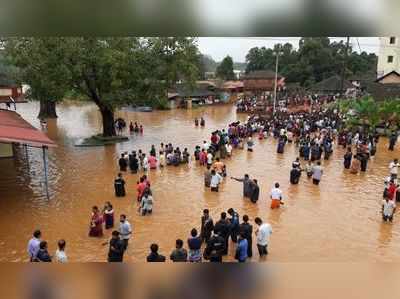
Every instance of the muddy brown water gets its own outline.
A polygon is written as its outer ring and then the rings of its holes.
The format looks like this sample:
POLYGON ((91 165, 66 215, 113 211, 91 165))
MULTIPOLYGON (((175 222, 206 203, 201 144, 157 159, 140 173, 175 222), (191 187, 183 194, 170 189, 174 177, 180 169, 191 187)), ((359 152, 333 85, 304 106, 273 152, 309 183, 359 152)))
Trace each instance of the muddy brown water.
MULTIPOLYGON (((233 106, 218 106, 187 110, 162 111, 147 113, 120 111, 118 116, 144 124, 144 135, 130 135, 130 141, 111 146, 83 148, 73 146, 78 140, 99 132, 101 127, 101 118, 95 106, 87 103, 65 103, 58 106, 58 120, 48 122, 48 136, 57 142, 58 147, 49 151, 49 179, 50 201, 45 197, 41 150, 29 149, 29 169, 25 159, 0 159, 0 261, 27 261, 26 246, 33 230, 40 227, 44 239, 49 242, 49 252, 55 253, 57 239, 63 238, 67 240, 67 253, 71 261, 105 261, 108 247, 100 245, 108 240, 111 232, 107 231, 102 239, 88 238, 88 227, 92 205, 103 207, 105 201, 112 201, 117 219, 119 214, 126 213, 133 227, 133 237, 125 257, 126 261, 144 262, 151 242, 159 243, 161 253, 168 256, 173 248, 177 237, 186 240, 192 227, 199 228, 200 217, 204 207, 210 209, 212 217, 217 220, 221 212, 233 206, 241 215, 248 214, 252 222, 257 215, 271 223, 274 231, 271 240, 268 261, 289 262, 400 261, 400 217, 395 217, 393 225, 381 223, 380 206, 384 178, 388 173, 388 164, 399 152, 387 152, 387 140, 381 139, 376 156, 369 164, 367 174, 352 175, 342 169, 343 149, 335 149, 332 159, 322 162, 325 172, 319 187, 315 186, 303 175, 298 186, 289 185, 289 173, 291 164, 297 155, 295 145, 288 145, 284 155, 276 155, 276 140, 270 139, 256 142, 253 154, 239 149, 234 152, 232 158, 225 160, 229 176, 241 176, 246 173, 259 180, 261 192, 259 202, 255 205, 242 198, 242 184, 228 179, 223 183, 219 193, 212 193, 203 187, 203 168, 194 164, 149 171, 155 200, 153 215, 144 217, 138 215, 135 189, 138 175, 126 174, 127 196, 121 200, 114 197, 113 180, 118 171, 117 160, 121 152, 141 149, 148 152, 152 144, 170 143, 193 152, 194 146, 209 138, 213 130, 223 128, 230 122, 245 119, 245 115, 237 115, 233 106), (281 183, 286 205, 279 210, 270 211, 268 193, 276 180, 281 183), (194 127, 193 118, 201 116, 206 120, 206 128, 194 127)), ((37 102, 18 105, 18 112, 35 126, 40 127, 37 117, 38 107, 37 102)), ((230 260, 233 255, 233 246, 230 246, 230 260)), ((253 260, 258 261, 257 253, 253 260)))

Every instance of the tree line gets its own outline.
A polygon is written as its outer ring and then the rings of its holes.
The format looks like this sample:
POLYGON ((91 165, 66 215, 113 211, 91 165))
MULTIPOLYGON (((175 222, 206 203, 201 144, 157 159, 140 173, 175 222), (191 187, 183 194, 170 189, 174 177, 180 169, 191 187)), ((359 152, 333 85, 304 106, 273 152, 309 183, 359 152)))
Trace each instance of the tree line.
POLYGON ((276 53, 280 53, 279 58, 279 73, 286 78, 286 82, 297 82, 306 87, 330 77, 334 75, 341 75, 343 71, 343 67, 345 64, 345 77, 356 75, 375 77, 377 66, 377 56, 374 54, 369 54, 365 52, 358 53, 354 51, 350 45, 348 51, 346 45, 343 41, 337 42, 331 42, 328 37, 302 37, 299 42, 299 46, 297 50, 290 43, 280 44, 276 44, 273 48, 257 47, 251 48, 246 56, 246 74, 252 71, 268 69, 275 70, 276 57, 276 53))
POLYGON ((200 71, 204 78, 204 72, 215 72, 218 79, 231 80, 236 79, 232 70, 236 69, 242 70, 245 67, 245 73, 265 69, 275 70, 276 58, 276 53, 279 53, 279 73, 285 77, 287 82, 293 82, 300 83, 301 86, 308 87, 334 75, 342 75, 344 69, 345 78, 354 75, 365 77, 375 77, 377 68, 377 55, 364 52, 359 53, 353 50, 351 44, 347 50, 347 46, 343 41, 337 42, 331 42, 328 37, 302 37, 299 42, 297 51, 291 43, 277 44, 272 48, 260 47, 253 47, 247 52, 245 64, 234 62, 230 56, 226 56, 220 63, 215 62, 209 55, 201 55, 200 60, 200 71))

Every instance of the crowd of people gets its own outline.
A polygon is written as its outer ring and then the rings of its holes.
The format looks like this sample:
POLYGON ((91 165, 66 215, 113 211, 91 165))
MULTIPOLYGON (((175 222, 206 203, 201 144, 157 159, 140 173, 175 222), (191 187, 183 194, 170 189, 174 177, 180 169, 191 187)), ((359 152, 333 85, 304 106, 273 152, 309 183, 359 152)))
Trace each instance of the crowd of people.
MULTIPOLYGON (((182 150, 171 143, 161 143, 158 151, 153 144, 148 155, 141 150, 122 153, 118 161, 120 172, 114 182, 115 194, 117 198, 126 196, 123 173, 129 171, 134 174, 144 172, 137 183, 137 202, 140 215, 150 215, 153 210, 153 195, 147 175, 148 170, 191 163, 191 156, 197 165, 204 168, 204 185, 212 192, 221 192, 220 187, 227 176, 227 168, 223 160, 232 157, 235 150, 242 150, 246 147, 250 154, 254 149, 254 135, 260 140, 274 137, 277 141, 277 154, 284 154, 286 145, 293 144, 298 150, 299 155, 292 164, 289 178, 290 184, 299 184, 303 170, 316 186, 320 184, 324 171, 320 161, 330 159, 336 143, 346 149, 343 159, 343 167, 353 174, 367 171, 369 161, 376 154, 379 138, 378 134, 360 129, 356 130, 346 130, 344 124, 346 119, 336 111, 328 110, 318 110, 308 113, 278 113, 272 118, 266 120, 256 116, 250 117, 245 123, 237 122, 230 123, 226 128, 212 132, 209 141, 203 140, 203 144, 195 146, 193 156, 186 147, 182 150), (303 159, 305 166, 301 165, 303 159)), ((199 262, 203 260, 214 262, 221 262, 223 256, 228 255, 229 239, 235 246, 235 259, 242 263, 252 256, 252 226, 247 215, 243 215, 240 225, 238 213, 231 208, 227 212, 222 212, 219 220, 215 224, 206 208, 202 214, 200 234, 195 227, 190 232, 190 236, 186 243, 181 239, 176 240, 175 247, 169 257, 173 262, 199 262)), ((390 163, 390 176, 385 182, 382 206, 382 220, 391 222, 396 208, 396 201, 400 201, 400 186, 396 183, 399 164, 397 158, 390 163)), ((132 228, 123 213, 120 217, 119 230, 112 230, 108 258, 110 262, 122 260, 132 234, 132 228)), ((90 223, 89 236, 96 237, 103 237, 103 225, 106 230, 114 228, 114 211, 111 203, 107 202, 101 212, 97 205, 93 207, 90 223)), ((33 238, 29 241, 28 250, 31 261, 51 261, 52 259, 47 251, 47 243, 41 240, 41 231, 35 231, 33 238)), ((255 217, 254 222, 258 228, 255 232, 260 258, 268 254, 269 237, 272 232, 271 225, 262 221, 260 217, 255 217)), ((230 178, 243 184, 243 197, 248 199, 253 203, 257 203, 261 192, 257 180, 246 174, 241 178, 230 178)), ((270 193, 271 210, 283 206, 283 193, 280 189, 280 184, 275 182, 270 193)), ((150 245, 150 253, 147 257, 147 262, 161 262, 167 259, 160 253, 157 242, 150 245)), ((67 261, 64 240, 59 240, 56 261, 67 261)), ((390 139, 389 150, 394 150, 398 135, 393 134, 390 139)), ((205 126, 205 120, 195 118, 195 126, 205 126)), ((138 128, 139 132, 143 131, 142 126, 130 124, 134 131, 138 128)))

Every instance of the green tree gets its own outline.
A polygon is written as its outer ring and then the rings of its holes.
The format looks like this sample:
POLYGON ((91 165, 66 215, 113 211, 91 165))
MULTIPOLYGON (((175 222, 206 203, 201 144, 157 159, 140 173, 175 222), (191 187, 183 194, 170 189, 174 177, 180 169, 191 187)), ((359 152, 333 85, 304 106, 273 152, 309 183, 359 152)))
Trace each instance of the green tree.
POLYGON ((56 118, 56 103, 62 100, 67 90, 68 74, 65 64, 65 58, 59 50, 61 44, 66 40, 62 38, 7 38, 2 41, 5 53, 11 64, 18 67, 18 71, 14 73, 16 79, 19 83, 29 85, 27 97, 31 99, 40 101, 40 105, 39 118, 56 118))
MULTIPOLYGON (((298 82, 303 86, 307 87, 317 82, 319 82, 333 75, 341 75, 343 70, 344 61, 347 47, 343 41, 337 42, 331 42, 328 37, 305 37, 300 39, 299 44, 299 49, 296 51, 290 43, 282 44, 276 44, 273 49, 268 49, 264 47, 258 48, 259 47, 251 48, 246 56, 247 67, 246 68, 246 73, 257 70, 271 69, 275 69, 275 56, 274 52, 280 51, 281 53, 279 60, 279 72, 285 77, 287 82, 298 82)), ((377 59, 375 54, 351 52, 353 48, 349 47, 349 56, 346 63, 345 76, 364 74, 375 74, 377 59)))
POLYGON ((218 66, 216 72, 216 76, 221 79, 226 80, 233 80, 235 79, 235 75, 233 69, 233 62, 232 58, 228 55, 229 56, 226 56, 218 66))
POLYGON ((253 47, 255 48, 251 48, 246 56, 246 61, 247 65, 246 69, 246 73, 259 70, 271 69, 275 67, 275 59, 274 54, 272 49, 267 48, 263 47, 259 48, 257 47, 253 47))

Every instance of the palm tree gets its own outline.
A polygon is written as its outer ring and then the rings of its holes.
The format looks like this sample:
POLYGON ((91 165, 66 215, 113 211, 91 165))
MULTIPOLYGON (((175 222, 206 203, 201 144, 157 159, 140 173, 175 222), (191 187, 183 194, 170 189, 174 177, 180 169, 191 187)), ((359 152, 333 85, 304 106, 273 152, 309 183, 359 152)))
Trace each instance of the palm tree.
POLYGON ((370 97, 364 97, 364 98, 357 100, 352 103, 351 107, 355 114, 355 118, 358 119, 358 123, 362 125, 365 129, 366 127, 370 127, 370 129, 374 129, 379 122, 380 118, 378 104, 370 97))

